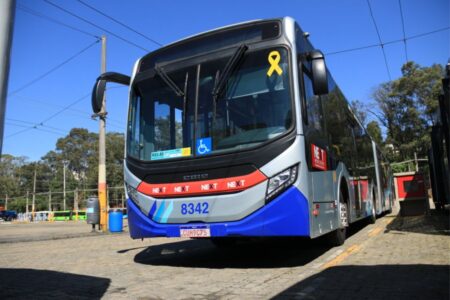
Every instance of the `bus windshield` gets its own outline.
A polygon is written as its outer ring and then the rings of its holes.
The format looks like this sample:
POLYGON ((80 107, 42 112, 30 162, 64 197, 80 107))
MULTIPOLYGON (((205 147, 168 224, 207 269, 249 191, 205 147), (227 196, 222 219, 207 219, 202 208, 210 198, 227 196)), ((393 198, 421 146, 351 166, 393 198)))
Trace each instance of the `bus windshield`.
POLYGON ((135 84, 129 112, 127 150, 128 155, 141 160, 157 160, 208 155, 253 147, 281 135, 292 127, 292 105, 289 80, 288 53, 282 46, 268 49, 247 52, 227 80, 220 94, 213 96, 214 89, 231 55, 204 61, 187 67, 168 66, 164 73, 177 87, 172 86, 159 73, 150 78, 141 80, 135 84))

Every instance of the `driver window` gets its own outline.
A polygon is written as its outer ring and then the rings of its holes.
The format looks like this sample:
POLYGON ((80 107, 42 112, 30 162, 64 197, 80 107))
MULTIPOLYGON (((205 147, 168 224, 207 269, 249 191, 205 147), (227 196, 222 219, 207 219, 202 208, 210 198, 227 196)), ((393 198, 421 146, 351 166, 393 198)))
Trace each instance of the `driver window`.
POLYGON ((323 123, 322 110, 319 96, 314 95, 313 88, 313 84, 309 72, 306 68, 303 68, 303 94, 305 103, 304 108, 306 110, 306 114, 302 114, 306 117, 305 123, 308 127, 313 128, 321 132, 323 128, 323 123))

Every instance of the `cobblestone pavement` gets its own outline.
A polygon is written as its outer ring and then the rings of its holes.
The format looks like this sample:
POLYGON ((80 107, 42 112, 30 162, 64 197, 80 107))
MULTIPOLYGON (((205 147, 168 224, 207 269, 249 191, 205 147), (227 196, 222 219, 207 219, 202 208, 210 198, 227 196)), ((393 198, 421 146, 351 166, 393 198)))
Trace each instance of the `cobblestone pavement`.
MULTIPOLYGON (((389 215, 377 220, 375 225, 355 224, 352 228, 351 235, 343 246, 332 248, 322 246, 320 240, 315 242, 298 240, 274 239, 241 244, 229 249, 217 249, 208 240, 165 239, 131 240, 127 234, 107 234, 94 237, 88 236, 55 240, 33 241, 0 244, 0 282, 2 298, 56 298, 159 299, 268 299, 272 298, 323 299, 449 299, 450 238, 448 228, 448 216, 433 215, 426 217, 400 217, 389 215)), ((0 235, 5 230, 0 226, 0 235)))

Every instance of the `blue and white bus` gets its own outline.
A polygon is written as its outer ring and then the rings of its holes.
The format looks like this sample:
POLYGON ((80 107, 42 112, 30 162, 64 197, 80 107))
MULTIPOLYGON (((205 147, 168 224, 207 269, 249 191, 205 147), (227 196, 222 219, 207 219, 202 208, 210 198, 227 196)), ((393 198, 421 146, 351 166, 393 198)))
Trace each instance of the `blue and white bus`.
POLYGON ((376 214, 391 209, 392 193, 387 166, 373 142, 350 108, 344 96, 326 68, 323 54, 311 45, 307 35, 291 17, 276 19, 252 21, 213 30, 172 43, 148 54, 137 61, 131 76, 110 72, 101 75, 94 86, 92 106, 95 113, 100 111, 106 82, 115 82, 130 85, 129 109, 126 138, 125 178, 130 232, 131 238, 162 237, 182 237, 209 238, 218 245, 232 242, 241 237, 298 236, 313 238, 327 234, 334 245, 343 244, 349 223, 365 218, 375 221, 376 214))

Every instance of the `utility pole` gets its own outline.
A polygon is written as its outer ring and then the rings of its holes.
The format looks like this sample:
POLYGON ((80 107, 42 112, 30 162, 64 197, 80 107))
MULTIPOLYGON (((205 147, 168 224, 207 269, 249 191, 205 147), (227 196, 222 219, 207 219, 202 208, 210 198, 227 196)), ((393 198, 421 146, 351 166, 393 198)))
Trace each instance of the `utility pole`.
POLYGON ((66 171, 67 161, 63 161, 63 209, 65 212, 66 208, 66 171))
POLYGON ((36 180, 37 170, 37 166, 35 163, 34 168, 35 166, 34 171, 33 187, 32 202, 32 218, 34 222, 35 207, 35 203, 36 189, 36 180))
POLYGON ((5 210, 9 209, 7 208, 8 206, 8 196, 6 193, 5 198, 5 210))
POLYGON ((4 126, 4 120, 8 85, 8 81, 10 61, 10 56, 13 32, 13 27, 16 3, 15 4, 15 0, 2 0, 0 3, 0 157, 2 153, 3 136, 4 126))
POLYGON ((74 194, 74 202, 73 209, 75 212, 75 220, 78 220, 78 188, 76 188, 74 194))
POLYGON ((415 169, 416 172, 420 171, 419 170, 418 163, 417 154, 418 153, 414 152, 415 169))
POLYGON ((48 209, 49 213, 52 209, 51 210, 51 206, 52 198, 51 200, 52 196, 51 189, 49 189, 48 198, 48 209))
POLYGON ((28 219, 29 208, 28 210, 29 206, 29 192, 27 189, 26 198, 26 211, 27 217, 28 219))
MULTIPOLYGON (((100 112, 98 113, 99 117, 99 157, 98 180, 98 194, 100 209, 100 226, 102 231, 106 233, 107 227, 107 196, 106 173, 106 151, 105 146, 106 124, 106 98, 104 95, 102 102, 102 107, 100 112)), ((101 74, 106 73, 106 37, 104 34, 101 38, 102 43, 101 58, 101 74)))

